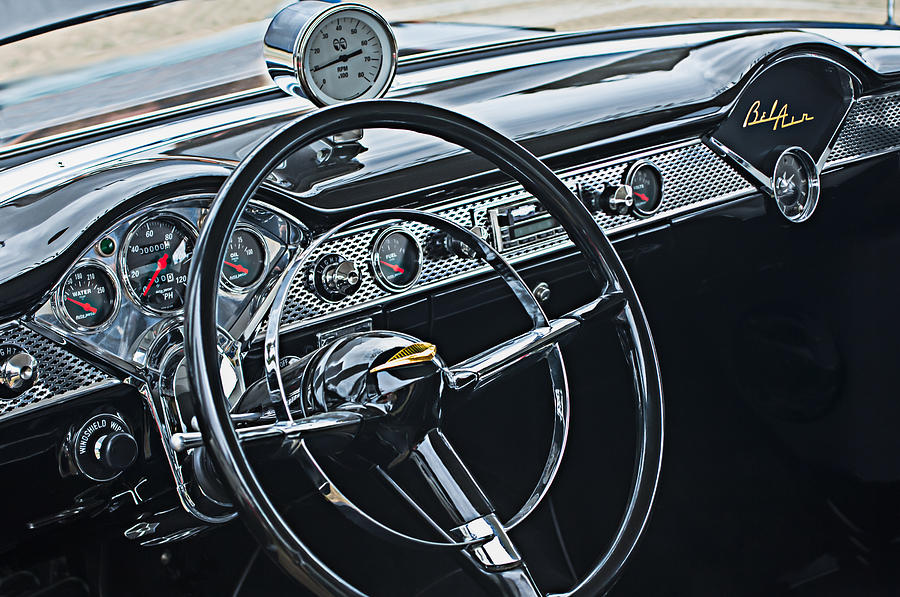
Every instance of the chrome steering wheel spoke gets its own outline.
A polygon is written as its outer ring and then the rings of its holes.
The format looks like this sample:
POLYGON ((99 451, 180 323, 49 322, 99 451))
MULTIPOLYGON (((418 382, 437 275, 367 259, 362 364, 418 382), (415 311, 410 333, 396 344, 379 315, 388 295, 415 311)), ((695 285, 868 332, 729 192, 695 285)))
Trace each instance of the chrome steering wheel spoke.
POLYGON ((542 595, 524 561, 504 526, 499 520, 489 499, 444 433, 438 429, 432 429, 415 447, 410 456, 419 481, 424 482, 455 526, 443 529, 409 495, 396 475, 382 471, 391 487, 401 495, 440 534, 446 538, 467 545, 460 550, 464 567, 490 594, 521 597, 542 595))

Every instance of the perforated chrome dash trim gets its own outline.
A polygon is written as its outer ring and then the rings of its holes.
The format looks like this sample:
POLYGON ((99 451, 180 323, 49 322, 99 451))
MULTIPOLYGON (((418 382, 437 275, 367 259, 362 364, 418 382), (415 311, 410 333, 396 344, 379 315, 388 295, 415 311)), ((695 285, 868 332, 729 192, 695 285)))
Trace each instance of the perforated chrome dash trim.
POLYGON ((67 351, 58 344, 17 322, 0 325, 0 343, 19 346, 38 360, 38 378, 34 386, 19 396, 8 399, 0 399, 0 420, 14 415, 18 415, 35 408, 73 398, 84 393, 115 385, 121 382, 67 351))
POLYGON ((900 91, 888 94, 866 96, 856 100, 850 110, 826 163, 826 169, 835 166, 900 149, 900 91))
MULTIPOLYGON (((608 235, 673 217, 687 211, 736 198, 754 192, 754 187, 733 168, 698 140, 692 140, 576 168, 559 173, 562 179, 573 191, 579 184, 620 184, 628 167, 637 159, 651 160, 660 170, 665 179, 664 193, 660 209, 652 218, 639 219, 631 215, 614 216, 603 213, 596 214, 595 219, 608 235)), ((415 293, 488 271, 482 263, 454 256, 439 255, 434 246, 434 231, 421 224, 403 224, 425 248, 423 271, 417 284, 404 293, 394 294, 376 284, 369 269, 362 269, 363 283, 357 292, 337 303, 327 303, 310 291, 305 275, 293 280, 282 321, 283 329, 287 330, 313 324, 327 318, 368 308, 398 297, 415 293)), ((490 193, 464 197, 427 209, 466 227, 478 225, 489 229, 488 210, 492 207, 531 198, 519 185, 512 185, 490 193)), ((366 264, 376 235, 385 224, 352 231, 322 246, 321 253, 337 253, 361 265, 366 264)), ((537 243, 504 251, 504 256, 514 263, 564 249, 572 246, 565 233, 551 232, 537 243)))

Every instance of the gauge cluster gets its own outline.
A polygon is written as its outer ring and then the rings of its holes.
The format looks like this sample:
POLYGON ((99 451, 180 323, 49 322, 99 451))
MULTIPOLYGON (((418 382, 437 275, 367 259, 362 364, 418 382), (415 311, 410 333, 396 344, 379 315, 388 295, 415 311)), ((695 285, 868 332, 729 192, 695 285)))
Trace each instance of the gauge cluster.
MULTIPOLYGON (((190 266, 198 236, 211 196, 180 197, 145 209, 120 222, 101 236, 73 265, 56 286, 51 297, 35 314, 35 322, 125 368, 144 365, 148 343, 182 319, 190 266)), ((253 320, 267 281, 272 282, 293 251, 306 239, 305 229, 290 217, 267 206, 251 202, 228 244, 220 275, 219 320, 223 330, 235 339, 259 323, 253 320)))

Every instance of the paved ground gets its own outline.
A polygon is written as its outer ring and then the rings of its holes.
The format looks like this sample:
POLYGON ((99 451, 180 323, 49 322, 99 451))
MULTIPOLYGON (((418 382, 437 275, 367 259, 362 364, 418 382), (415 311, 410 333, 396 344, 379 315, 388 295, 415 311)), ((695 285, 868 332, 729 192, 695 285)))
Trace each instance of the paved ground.
MULTIPOLYGON (((884 22, 885 0, 553 0, 549 2, 545 0, 360 0, 380 10, 391 20, 433 20, 549 27, 564 30, 604 28, 641 23, 666 22, 700 19, 804 19, 867 22, 884 22)), ((174 44, 217 32, 235 25, 260 20, 271 14, 285 0, 189 0, 151 9, 138 14, 126 14, 0 48, 0 80, 8 80, 30 73, 72 68, 96 62, 112 54, 131 54, 174 44)))

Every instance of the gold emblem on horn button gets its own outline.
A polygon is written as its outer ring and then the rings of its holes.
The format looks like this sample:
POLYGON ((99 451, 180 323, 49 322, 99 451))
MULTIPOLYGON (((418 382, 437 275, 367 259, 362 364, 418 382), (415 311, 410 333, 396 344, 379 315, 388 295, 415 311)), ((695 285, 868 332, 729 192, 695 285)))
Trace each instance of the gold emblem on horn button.
POLYGON ((392 356, 383 364, 369 370, 373 373, 404 366, 423 363, 431 361, 436 357, 437 352, 436 345, 429 343, 422 342, 412 344, 402 349, 392 356))

